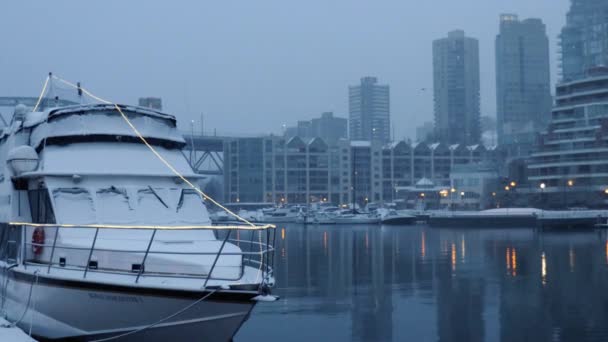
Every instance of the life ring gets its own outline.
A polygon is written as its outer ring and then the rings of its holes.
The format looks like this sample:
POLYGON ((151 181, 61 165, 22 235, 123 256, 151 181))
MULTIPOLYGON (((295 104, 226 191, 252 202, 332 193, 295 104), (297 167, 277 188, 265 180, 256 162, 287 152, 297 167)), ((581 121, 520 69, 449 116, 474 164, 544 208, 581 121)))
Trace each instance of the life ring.
POLYGON ((32 237, 32 251, 35 255, 39 255, 42 253, 43 249, 43 245, 45 241, 45 233, 43 228, 39 227, 34 230, 32 237))

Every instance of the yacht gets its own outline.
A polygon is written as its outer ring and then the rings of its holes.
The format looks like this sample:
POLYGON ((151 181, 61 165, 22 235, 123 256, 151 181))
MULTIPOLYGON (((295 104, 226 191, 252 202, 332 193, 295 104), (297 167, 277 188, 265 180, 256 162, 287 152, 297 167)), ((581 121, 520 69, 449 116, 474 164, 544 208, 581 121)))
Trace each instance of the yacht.
POLYGON ((381 222, 379 215, 372 213, 366 213, 355 210, 346 209, 348 210, 342 210, 332 215, 336 224, 377 224, 381 222))
POLYGON ((416 216, 405 213, 400 212, 394 209, 388 209, 380 210, 379 208, 379 213, 381 220, 382 225, 410 225, 416 223, 416 216))
POLYGON ((297 222, 299 216, 303 208, 296 206, 289 206, 287 207, 281 207, 270 210, 263 210, 260 222, 271 223, 292 223, 297 222))
POLYGON ((274 230, 256 226, 212 226, 202 195, 192 186, 202 179, 194 173, 181 150, 186 143, 177 130, 175 117, 150 109, 125 105, 91 104, 32 111, 21 105, 16 108, 10 124, 0 132, 0 266, 1 312, 8 321, 40 339, 85 341, 118 338, 122 341, 229 341, 248 318, 257 301, 265 298, 274 282, 272 270, 274 230), (170 164, 174 172, 162 163, 161 158, 170 164))

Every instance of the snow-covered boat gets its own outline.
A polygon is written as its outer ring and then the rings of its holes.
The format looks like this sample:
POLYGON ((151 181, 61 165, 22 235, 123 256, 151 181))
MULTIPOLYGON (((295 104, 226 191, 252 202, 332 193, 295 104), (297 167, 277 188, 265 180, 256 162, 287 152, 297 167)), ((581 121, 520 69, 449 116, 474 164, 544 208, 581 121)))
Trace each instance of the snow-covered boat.
POLYGON ((336 224, 334 217, 325 212, 321 211, 314 212, 310 211, 306 213, 302 213, 297 217, 296 223, 304 224, 327 225, 336 224))
POLYGON ((291 206, 289 207, 284 207, 278 208, 268 211, 267 210, 263 211, 263 214, 260 219, 260 222, 271 223, 293 223, 297 222, 299 216, 302 208, 295 206, 291 206))
POLYGON ((31 112, 19 105, 9 126, 0 133, 0 268, 1 311, 7 320, 43 339, 94 340, 121 336, 120 341, 191 341, 195 340, 226 341, 231 339, 250 314, 260 295, 265 294, 273 283, 271 263, 274 230, 253 228, 244 231, 221 226, 210 229, 209 216, 200 194, 185 181, 195 183, 201 177, 193 172, 181 150, 185 143, 176 128, 174 116, 139 107, 123 106, 118 107, 142 135, 137 134, 113 105, 97 104, 48 109, 41 112, 31 112), (161 157, 185 178, 180 178, 160 161, 161 157), (142 136, 151 146, 141 143, 142 136), (159 155, 150 152, 152 147, 159 155))
POLYGON ((416 223, 416 216, 405 213, 399 212, 393 209, 385 209, 380 215, 381 219, 381 223, 385 225, 410 225, 416 223))
POLYGON ((381 222, 379 215, 372 213, 365 213, 359 212, 355 210, 344 210, 337 213, 332 217, 336 224, 377 224, 381 222))

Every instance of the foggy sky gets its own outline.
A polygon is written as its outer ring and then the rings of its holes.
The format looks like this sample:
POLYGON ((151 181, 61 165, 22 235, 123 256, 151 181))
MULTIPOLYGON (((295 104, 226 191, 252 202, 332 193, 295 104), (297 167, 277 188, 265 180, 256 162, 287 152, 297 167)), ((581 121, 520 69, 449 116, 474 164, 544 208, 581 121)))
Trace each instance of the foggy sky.
POLYGON ((348 117, 347 86, 357 84, 362 76, 377 76, 380 82, 391 85, 391 116, 397 138, 415 137, 415 127, 433 117, 432 90, 432 40, 446 36, 448 31, 460 29, 480 41, 482 115, 495 116, 495 99, 494 44, 500 13, 517 13, 521 18, 538 17, 546 24, 550 41, 552 84, 557 81, 557 36, 565 22, 569 0, 316 0, 294 1, 285 0, 221 1, 60 1, 4 1, 0 9, 0 21, 2 48, 0 55, 0 96, 37 96, 48 71, 70 80, 78 81, 98 95, 120 103, 136 104, 138 96, 162 96, 165 111, 176 115, 182 128, 188 128, 194 118, 196 130, 200 130, 200 112, 205 114, 205 131, 216 128, 219 133, 247 134, 280 133, 282 124, 292 125, 299 119, 310 119, 325 111, 333 111, 339 116, 348 117))

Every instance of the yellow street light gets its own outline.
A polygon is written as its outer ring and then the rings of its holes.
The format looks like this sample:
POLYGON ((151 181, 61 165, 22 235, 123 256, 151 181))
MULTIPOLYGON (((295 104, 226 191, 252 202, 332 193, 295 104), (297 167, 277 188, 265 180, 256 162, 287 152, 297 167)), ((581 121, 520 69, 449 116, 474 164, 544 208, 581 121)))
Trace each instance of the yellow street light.
POLYGON ((509 191, 510 189, 510 187, 509 186, 505 186, 504 190, 505 188, 505 191, 509 191))
POLYGON ((568 180, 567 183, 568 186, 571 187, 574 185, 574 181, 572 180, 568 180))
POLYGON ((515 181, 511 181, 510 184, 510 185, 512 188, 516 187, 517 183, 515 181))

